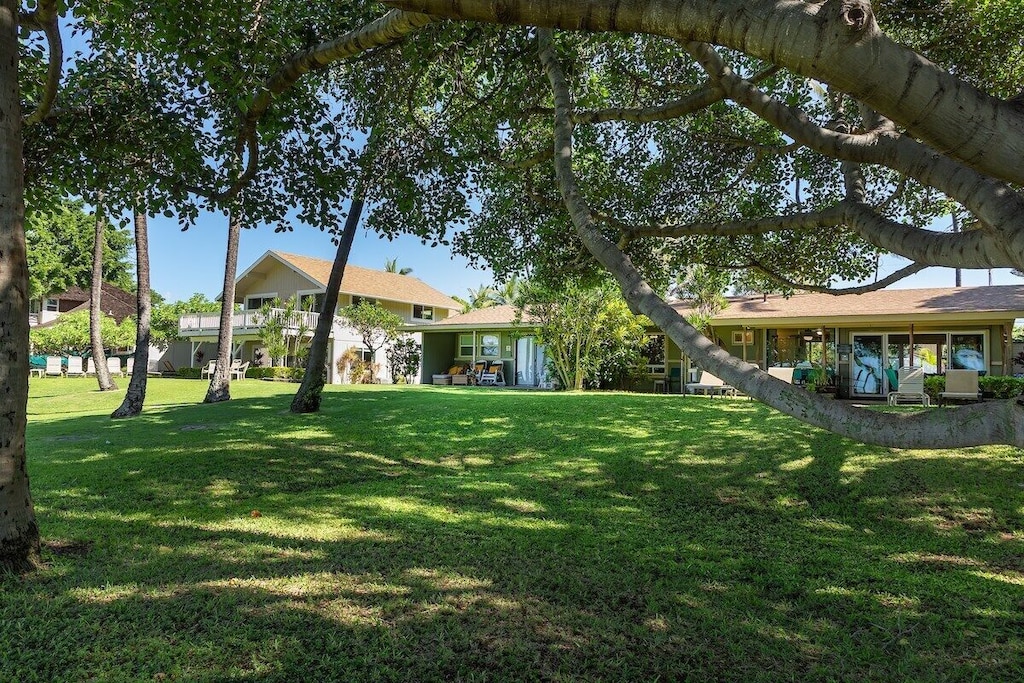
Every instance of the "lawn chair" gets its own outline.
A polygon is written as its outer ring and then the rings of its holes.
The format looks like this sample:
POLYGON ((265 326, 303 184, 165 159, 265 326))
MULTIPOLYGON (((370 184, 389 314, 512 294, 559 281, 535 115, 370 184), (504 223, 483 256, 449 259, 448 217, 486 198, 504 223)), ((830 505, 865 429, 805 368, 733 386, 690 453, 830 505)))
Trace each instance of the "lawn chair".
POLYGON ((229 369, 230 379, 244 380, 246 372, 250 364, 248 362, 242 363, 239 359, 239 363, 237 366, 233 361, 231 368, 229 369))
POLYGON ((151 360, 147 362, 147 375, 152 376, 159 377, 163 375, 159 368, 157 361, 151 360))
POLYGON ((702 371, 699 381, 696 383, 686 383, 686 392, 695 394, 699 393, 712 396, 719 395, 736 395, 736 389, 730 385, 725 384, 723 380, 706 371, 702 371))
POLYGON ((505 381, 503 373, 504 364, 500 361, 491 361, 488 365, 487 370, 482 373, 479 380, 479 385, 484 386, 505 386, 505 381))
POLYGON ((63 372, 62 361, 61 357, 53 356, 47 356, 46 359, 45 376, 52 376, 63 377, 63 372))
POLYGON ((474 384, 479 384, 482 376, 487 369, 488 364, 487 361, 479 360, 474 363, 473 369, 470 371, 470 382, 474 384))
POLYGON ((945 390, 939 393, 939 405, 942 406, 946 400, 967 401, 981 401, 979 386, 979 375, 977 370, 955 369, 946 370, 945 378, 946 382, 945 390))
POLYGON ((91 357, 87 359, 86 366, 86 376, 96 376, 96 368, 94 359, 91 357))
POLYGON ((73 376, 78 377, 86 376, 83 369, 82 358, 78 356, 69 356, 67 365, 66 376, 71 377, 73 376))
POLYGON ((163 360, 162 363, 163 371, 173 375, 177 373, 175 366, 171 362, 167 360, 163 360))
POLYGON ((125 372, 127 376, 131 376, 133 374, 134 364, 135 360, 133 356, 127 358, 126 361, 125 372))
POLYGON ((924 389, 924 368, 899 368, 895 391, 890 391, 888 398, 889 405, 897 405, 903 401, 918 403, 926 407, 930 406, 930 400, 924 389))
POLYGON ((216 359, 209 361, 207 365, 201 370, 201 379, 212 378, 216 370, 217 362, 216 359))
POLYGON ((122 368, 119 357, 111 357, 106 359, 108 371, 111 376, 116 375, 123 376, 122 368))
POLYGON ((789 367, 769 367, 767 371, 769 375, 787 383, 792 384, 794 383, 794 374, 795 368, 789 367))

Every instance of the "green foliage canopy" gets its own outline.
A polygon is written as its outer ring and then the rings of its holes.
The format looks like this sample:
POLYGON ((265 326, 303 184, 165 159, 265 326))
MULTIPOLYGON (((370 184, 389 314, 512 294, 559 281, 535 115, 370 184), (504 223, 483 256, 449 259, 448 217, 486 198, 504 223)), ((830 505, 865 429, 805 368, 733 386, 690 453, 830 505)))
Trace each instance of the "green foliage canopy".
MULTIPOLYGON (((77 311, 62 315, 51 325, 33 328, 30 333, 30 342, 35 353, 50 355, 73 355, 86 356, 91 355, 89 311, 77 311)), ((112 317, 101 314, 101 323, 100 334, 105 349, 129 349, 134 345, 136 333, 134 320, 126 317, 119 325, 112 317)))

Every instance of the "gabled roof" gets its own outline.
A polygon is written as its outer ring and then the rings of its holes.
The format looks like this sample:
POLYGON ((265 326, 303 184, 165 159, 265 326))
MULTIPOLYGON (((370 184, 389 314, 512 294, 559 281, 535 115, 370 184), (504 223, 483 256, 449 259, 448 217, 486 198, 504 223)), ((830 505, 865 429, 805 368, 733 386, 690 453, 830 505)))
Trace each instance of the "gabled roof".
MULTIPOLYGON (((796 294, 787 299, 780 295, 738 297, 729 299, 729 305, 713 319, 719 323, 763 325, 770 321, 845 321, 858 322, 881 319, 892 320, 900 319, 913 320, 925 316, 937 318, 990 319, 1011 319, 1024 316, 1024 286, 1018 285, 1007 286, 907 289, 884 289, 857 295, 837 296, 819 293, 796 294)), ((683 316, 690 311, 687 303, 673 305, 683 316)))
MULTIPOLYGON (((369 269, 347 264, 340 291, 346 294, 413 304, 420 304, 456 310, 460 310, 460 305, 450 297, 412 276, 369 269)), ((237 278, 236 283, 260 268, 269 257, 289 267, 310 281, 312 286, 326 288, 333 262, 328 260, 276 251, 269 250, 237 278)))
MULTIPOLYGON (((473 309, 465 313, 455 315, 443 320, 432 323, 426 323, 408 328, 414 331, 423 331, 441 329, 470 329, 479 328, 501 329, 513 327, 516 313, 515 307, 510 305, 497 305, 484 308, 473 309)), ((521 323, 528 325, 533 321, 531 316, 524 314, 521 323)))

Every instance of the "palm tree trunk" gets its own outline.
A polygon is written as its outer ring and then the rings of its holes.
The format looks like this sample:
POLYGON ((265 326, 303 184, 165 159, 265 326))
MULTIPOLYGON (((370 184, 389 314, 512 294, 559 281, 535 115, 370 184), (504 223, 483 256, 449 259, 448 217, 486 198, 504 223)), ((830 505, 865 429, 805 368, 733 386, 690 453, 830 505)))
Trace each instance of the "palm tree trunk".
POLYGON ((124 399, 120 407, 111 414, 112 418, 132 417, 141 414, 144 403, 147 389, 150 340, 151 302, 150 276, 148 246, 148 223, 146 214, 140 203, 135 210, 134 222, 137 264, 137 324, 136 347, 134 357, 134 370, 124 399))
POLYGON ((0 451, 0 569, 23 572, 40 565, 40 538, 31 497, 26 465, 25 434, 27 419, 28 377, 29 372, 28 311, 28 277, 24 227, 24 180, 18 64, 19 48, 17 32, 18 3, 13 0, 1 0, 0 5, 0 143, 0 388, 0 451))
POLYGON ((92 354, 95 366, 98 384, 100 391, 110 391, 119 389, 108 371, 101 335, 101 318, 102 314, 101 303, 103 276, 103 255, 105 243, 105 220, 103 204, 103 194, 102 189, 98 194, 98 204, 96 208, 93 251, 92 274, 90 304, 90 339, 92 354))
POLYGON ((309 354, 303 380, 291 404, 290 410, 294 413, 311 413, 319 410, 324 382, 324 374, 323 369, 327 361, 327 350, 328 340, 332 327, 342 280, 356 230, 363 210, 366 184, 361 178, 355 189, 346 221, 329 278, 319 319, 309 350, 309 354))
POLYGON ((236 211, 231 211, 228 217, 228 235, 218 340, 218 352, 216 369, 212 376, 204 402, 212 403, 230 400, 230 376, 229 371, 232 353, 232 330, 237 262, 240 233, 240 220, 236 211))

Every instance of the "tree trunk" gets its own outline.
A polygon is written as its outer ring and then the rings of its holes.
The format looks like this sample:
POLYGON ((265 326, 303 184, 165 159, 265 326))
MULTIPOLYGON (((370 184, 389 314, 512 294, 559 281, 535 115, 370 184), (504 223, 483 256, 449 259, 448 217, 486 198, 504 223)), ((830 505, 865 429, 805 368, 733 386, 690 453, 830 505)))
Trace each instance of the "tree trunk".
POLYGON ((27 413, 29 354, 28 327, 28 280, 24 225, 24 178, 20 100, 18 73, 17 3, 12 0, 1 0, 0 5, 0 180, 0 387, 0 545, 0 570, 27 571, 40 564, 40 538, 31 498, 26 465, 25 436, 27 413))
POLYGON ((306 413, 317 412, 320 407, 322 390, 324 385, 324 374, 323 369, 327 361, 327 350, 328 340, 333 324, 341 283, 347 263, 354 237, 364 205, 365 181, 361 178, 355 189, 346 221, 329 278, 319 319, 310 347, 306 368, 302 382, 289 408, 294 413, 306 413))
POLYGON ((148 223, 145 211, 141 206, 136 206, 134 219, 137 265, 137 326, 136 347, 134 357, 134 368, 125 397, 120 407, 111 414, 112 418, 132 417, 141 414, 147 390, 150 339, 151 303, 150 274, 148 248, 148 223))
POLYGON ((230 400, 230 368, 232 353, 233 336, 232 332, 235 288, 240 230, 240 223, 237 212, 231 211, 228 217, 228 235, 218 339, 218 352, 216 369, 212 376, 204 402, 212 403, 230 400))
POLYGON ((101 320, 102 312, 101 305, 103 274, 103 255, 105 243, 105 221, 103 204, 103 194, 101 190, 98 195, 99 202, 96 208, 93 253, 90 307, 90 340, 92 353, 96 371, 96 375, 100 391, 110 391, 119 389, 108 371, 101 335, 101 320))

